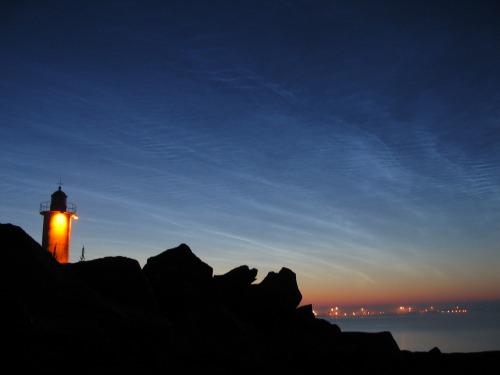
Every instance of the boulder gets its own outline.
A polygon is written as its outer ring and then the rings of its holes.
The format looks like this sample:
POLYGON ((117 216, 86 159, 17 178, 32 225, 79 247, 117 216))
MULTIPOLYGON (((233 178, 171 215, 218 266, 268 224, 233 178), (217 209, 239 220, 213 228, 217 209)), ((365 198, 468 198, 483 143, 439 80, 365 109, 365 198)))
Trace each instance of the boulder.
POLYGON ((53 318, 70 316, 75 318, 79 316, 81 310, 99 308, 103 307, 96 299, 92 292, 72 277, 64 272, 62 265, 57 262, 50 253, 45 250, 23 230, 19 227, 11 224, 0 224, 0 238, 2 257, 0 273, 0 286, 3 297, 11 301, 17 301, 12 307, 17 306, 23 309, 19 312, 24 316, 29 316, 31 321, 35 321, 43 315, 53 318))
POLYGON ((341 332, 341 344, 340 349, 348 353, 360 353, 383 354, 391 354, 398 353, 400 350, 398 345, 390 332, 385 331, 383 332, 372 333, 358 332, 341 332))
POLYGON ((287 268, 283 268, 277 273, 273 272, 269 272, 262 282, 257 285, 257 299, 256 303, 262 306, 266 310, 267 314, 278 316, 288 316, 294 313, 302 298, 302 296, 297 284, 295 273, 287 268))
POLYGON ((155 311, 156 306, 156 302, 153 291, 149 282, 143 273, 139 264, 136 260, 126 257, 118 256, 116 257, 107 257, 65 265, 66 269, 75 275, 92 289, 111 302, 119 305, 123 307, 150 312, 155 311))
POLYGON ((218 275, 214 276, 214 282, 219 288, 224 289, 241 289, 247 287, 255 281, 258 272, 256 268, 250 269, 246 264, 241 266, 237 267, 222 275, 218 275))
POLYGON ((10 224, 0 224, 0 247, 2 255, 2 266, 0 270, 0 279, 6 281, 20 292, 30 293, 35 291, 38 288, 49 287, 59 276, 60 264, 32 238, 20 227, 10 224))
POLYGON ((186 244, 182 244, 175 248, 167 250, 156 256, 149 258, 143 269, 144 274, 149 280, 157 299, 160 309, 168 316, 172 318, 179 318, 188 313, 196 313, 203 309, 205 303, 209 301, 209 297, 211 293, 212 279, 213 271, 211 267, 199 259, 186 244))
POLYGON ((75 352, 90 360, 83 363, 80 369, 85 372, 85 368, 97 362, 101 366, 108 364, 112 357, 111 353, 116 347, 108 342, 120 342, 124 328, 119 313, 77 278, 69 273, 45 250, 25 232, 19 227, 9 224, 0 224, 0 245, 3 258, 0 271, 0 291, 2 307, 0 314, 0 329, 4 341, 9 342, 8 349, 13 351, 4 353, 6 357, 14 361, 17 369, 22 372, 26 367, 31 368, 28 372, 46 370, 56 373, 58 369, 67 369, 73 364, 72 359, 75 352))
POLYGON ((429 355, 434 356, 439 356, 443 353, 441 351, 438 347, 434 347, 428 351, 429 355))
POLYGON ((295 273, 286 268, 282 268, 278 273, 270 271, 261 283, 250 285, 244 296, 245 300, 242 305, 241 312, 245 315, 246 319, 265 329, 270 327, 275 328, 289 324, 294 319, 295 311, 301 300, 302 296, 297 285, 295 273))
POLYGON ((308 303, 308 305, 301 306, 296 309, 295 313, 296 319, 298 322, 307 323, 314 321, 316 318, 314 314, 312 305, 308 303))
POLYGON ((248 291, 251 284, 255 281, 257 273, 257 269, 251 269, 245 265, 236 268, 222 275, 217 275, 213 277, 214 297, 219 304, 228 308, 239 315, 248 308, 248 291))
POLYGON ((262 296, 273 310, 286 313, 294 311, 299 304, 302 298, 302 296, 297 284, 295 273, 289 269, 284 267, 277 273, 270 271, 263 281, 258 285, 262 296))
POLYGON ((309 331, 319 339, 319 335, 323 335, 327 337, 336 336, 342 332, 338 326, 327 321, 327 320, 316 318, 313 311, 312 305, 308 305, 301 306, 295 310, 295 323, 297 326, 309 331))

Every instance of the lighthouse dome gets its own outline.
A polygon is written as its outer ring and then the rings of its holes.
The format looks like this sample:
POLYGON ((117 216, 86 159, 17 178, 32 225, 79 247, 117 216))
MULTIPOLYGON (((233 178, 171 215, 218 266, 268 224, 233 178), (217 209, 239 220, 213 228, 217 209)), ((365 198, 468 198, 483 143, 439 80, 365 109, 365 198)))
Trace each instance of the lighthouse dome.
POLYGON ((50 209, 52 211, 66 211, 67 207, 67 195, 61 190, 61 186, 59 186, 58 190, 54 192, 51 196, 51 200, 50 209))

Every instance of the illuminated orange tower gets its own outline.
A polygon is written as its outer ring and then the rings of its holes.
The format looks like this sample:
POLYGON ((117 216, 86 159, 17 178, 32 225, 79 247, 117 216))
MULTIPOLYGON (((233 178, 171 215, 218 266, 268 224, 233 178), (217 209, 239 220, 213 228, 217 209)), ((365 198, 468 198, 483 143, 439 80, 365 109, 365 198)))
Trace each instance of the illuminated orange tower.
POLYGON ((40 204, 40 214, 44 217, 43 222, 42 247, 51 253, 58 262, 63 263, 68 263, 69 257, 69 249, 71 233, 71 227, 72 219, 78 219, 76 212, 76 206, 71 203, 67 204, 67 195, 61 189, 60 185, 58 189, 52 194, 50 203, 46 202, 40 204))

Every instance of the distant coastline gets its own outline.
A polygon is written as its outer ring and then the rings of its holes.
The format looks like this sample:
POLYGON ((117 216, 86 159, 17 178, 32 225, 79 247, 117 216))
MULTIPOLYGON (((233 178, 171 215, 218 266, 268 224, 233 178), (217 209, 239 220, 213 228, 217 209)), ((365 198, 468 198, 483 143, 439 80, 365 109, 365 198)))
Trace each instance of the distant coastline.
POLYGON ((437 304, 415 305, 402 305, 379 307, 350 306, 346 307, 338 306, 314 308, 315 315, 319 317, 342 318, 359 318, 371 316, 379 316, 383 315, 388 316, 400 316, 418 314, 465 314, 469 313, 471 309, 469 305, 461 304, 453 304, 435 303, 437 304))
POLYGON ((500 350, 500 328, 497 324, 500 320, 500 302, 489 302, 485 303, 470 303, 466 314, 460 313, 449 313, 445 310, 434 313, 423 313, 415 312, 404 314, 391 313, 382 315, 335 317, 325 317, 326 320, 338 325, 343 330, 373 332, 386 330, 390 331, 401 349, 415 351, 427 351, 436 345, 444 352, 473 352, 493 350, 500 350))

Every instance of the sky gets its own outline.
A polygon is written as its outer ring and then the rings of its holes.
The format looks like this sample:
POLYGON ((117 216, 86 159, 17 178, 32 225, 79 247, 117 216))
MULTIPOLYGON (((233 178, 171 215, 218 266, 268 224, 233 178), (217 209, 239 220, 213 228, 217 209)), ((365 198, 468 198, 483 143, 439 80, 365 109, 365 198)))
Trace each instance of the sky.
POLYGON ((185 243, 219 275, 244 263, 259 270, 258 280, 284 266, 295 271, 304 302, 318 305, 404 303, 500 299, 500 6, 494 2, 437 2, 265 1, 1 1, 0 10, 0 222, 18 224, 41 243, 42 223, 38 204, 49 199, 61 177, 68 200, 77 204, 79 219, 73 226, 71 261, 77 261, 84 245, 87 259, 119 255, 135 258, 142 264, 161 251, 185 243))

